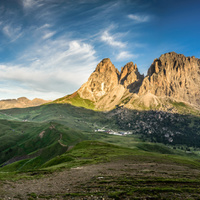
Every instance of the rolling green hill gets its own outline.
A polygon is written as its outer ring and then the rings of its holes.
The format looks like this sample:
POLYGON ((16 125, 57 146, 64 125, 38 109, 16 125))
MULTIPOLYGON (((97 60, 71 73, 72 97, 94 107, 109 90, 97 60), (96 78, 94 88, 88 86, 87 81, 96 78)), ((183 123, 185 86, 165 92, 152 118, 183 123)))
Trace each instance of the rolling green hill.
POLYGON ((20 121, 31 122, 44 123, 53 121, 62 124, 66 125, 74 129, 83 130, 93 130, 96 128, 100 128, 106 125, 107 125, 111 128, 117 127, 116 126, 116 124, 113 118, 111 119, 106 113, 95 111, 80 107, 73 106, 69 104, 46 104, 48 105, 44 105, 36 107, 26 108, 20 109, 16 108, 14 109, 2 110, 0 114, 0 119, 7 119, 20 121))
POLYGON ((38 168, 43 164, 56 156, 66 152, 69 147, 74 145, 82 140, 86 138, 80 131, 76 131, 67 127, 63 125, 51 122, 49 123, 41 123, 19 122, 3 120, 0 120, 0 139, 1 143, 0 148, 1 153, 0 156, 0 164, 5 167, 10 166, 10 164, 14 163, 12 169, 16 170, 20 169, 21 170, 29 169, 38 168))
POLYGON ((17 120, 26 124, 36 123, 40 124, 53 122, 58 123, 76 130, 93 132, 97 129, 109 130, 111 129, 118 132, 129 130, 133 135, 137 135, 142 141, 158 142, 170 145, 175 145, 198 148, 200 147, 200 116, 186 115, 175 113, 171 113, 160 111, 145 111, 131 110, 122 108, 118 108, 109 112, 100 112, 87 109, 70 105, 71 104, 50 104, 37 107, 20 109, 10 109, 1 111, 0 118, 4 119, 17 120))
POLYGON ((48 199, 72 199, 91 198, 120 199, 136 197, 140 199, 148 197, 154 199, 171 199, 176 196, 180 199, 194 197, 199 199, 199 185, 200 158, 199 154, 200 148, 199 118, 191 115, 182 115, 163 112, 149 111, 137 111, 119 108, 109 112, 97 112, 79 107, 75 107, 69 104, 50 104, 32 108, 3 110, 1 113, 0 128, 0 180, 2 183, 0 186, 0 198, 27 199, 35 199, 39 198, 48 199), (111 135, 105 132, 94 132, 98 127, 107 130, 112 129, 119 132, 127 130, 131 131, 132 135, 122 136, 111 135), (38 186, 43 184, 42 191, 38 186))
POLYGON ((67 161, 74 161, 73 156, 62 157, 73 146, 83 140, 95 140, 124 147, 128 147, 132 149, 140 149, 147 152, 167 153, 172 154, 172 148, 179 150, 175 154, 186 151, 192 152, 196 152, 200 150, 200 118, 197 116, 176 114, 159 111, 141 111, 118 108, 109 112, 100 112, 80 107, 73 106, 69 104, 59 104, 48 104, 36 107, 19 109, 14 109, 2 110, 0 114, 0 138, 1 142, 0 147, 1 154, 0 159, 1 170, 14 171, 24 171, 53 166, 67 161), (132 133, 131 135, 118 137, 107 134, 109 133, 93 132, 97 129, 102 129, 106 131, 112 130, 118 133, 128 131, 132 133), (170 146, 170 148, 163 146, 150 144, 145 142, 161 143, 170 146))

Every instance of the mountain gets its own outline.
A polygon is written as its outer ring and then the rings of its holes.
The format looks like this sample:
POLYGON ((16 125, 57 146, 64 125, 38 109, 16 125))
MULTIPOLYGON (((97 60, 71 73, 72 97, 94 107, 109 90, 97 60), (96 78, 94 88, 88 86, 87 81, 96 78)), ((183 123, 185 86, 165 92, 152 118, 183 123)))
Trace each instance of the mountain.
POLYGON ((36 98, 32 100, 27 99, 29 98, 23 97, 21 97, 17 99, 12 99, 0 100, 0 109, 5 109, 16 108, 20 108, 31 107, 38 106, 42 104, 44 104, 50 102, 50 101, 45 100, 36 98))
POLYGON ((159 59, 155 59, 153 63, 150 67, 141 87, 140 86, 139 95, 147 93, 147 91, 157 96, 167 96, 175 99, 179 101, 183 101, 192 104, 196 105, 200 105, 200 60, 194 57, 186 57, 183 55, 172 52, 162 55, 159 59))
POLYGON ((82 85, 76 92, 71 95, 68 95, 62 98, 55 100, 54 103, 69 103, 73 105, 87 108, 95 110, 107 111, 119 107, 123 107, 131 109, 147 110, 152 109, 174 112, 189 113, 194 112, 200 108, 200 59, 195 58, 194 56, 190 57, 185 57, 184 55, 171 52, 162 55, 154 61, 148 70, 147 76, 141 75, 138 70, 137 65, 132 62, 127 63, 124 67, 122 67, 120 72, 114 66, 109 58, 103 59, 97 66, 94 72, 92 73, 87 82, 82 85))
POLYGON ((54 103, 69 103, 73 105, 77 105, 78 103, 84 107, 85 101, 89 101, 87 103, 91 105, 94 109, 99 110, 109 110, 113 109, 117 105, 121 104, 123 100, 131 96, 133 92, 138 92, 144 78, 144 76, 140 74, 137 68, 137 65, 135 65, 131 62, 127 64, 121 69, 121 74, 114 66, 109 58, 105 58, 97 66, 95 70, 91 75, 86 83, 84 83, 78 91, 72 94, 56 100, 54 103), (74 102, 74 99, 78 99, 78 101, 74 102))

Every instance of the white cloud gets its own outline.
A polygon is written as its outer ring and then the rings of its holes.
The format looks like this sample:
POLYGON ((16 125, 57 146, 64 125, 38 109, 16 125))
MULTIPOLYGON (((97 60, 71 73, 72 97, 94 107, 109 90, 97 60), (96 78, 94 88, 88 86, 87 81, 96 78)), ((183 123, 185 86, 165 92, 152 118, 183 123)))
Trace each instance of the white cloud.
POLYGON ((23 6, 26 7, 31 7, 34 3, 34 1, 32 0, 22 0, 23 6))
POLYGON ((3 28, 3 32, 6 36, 11 37, 11 32, 9 26, 4 26, 3 28))
POLYGON ((39 30, 42 29, 49 28, 53 26, 50 24, 45 24, 38 28, 39 30))
POLYGON ((28 99, 34 99, 35 97, 39 97, 43 99, 49 100, 53 100, 57 98, 62 96, 64 94, 54 91, 55 92, 51 92, 43 93, 45 92, 36 91, 32 89, 28 88, 29 89, 22 88, 18 86, 12 86, 12 88, 8 88, 4 86, 6 85, 0 85, 1 86, 0 91, 0 100, 7 99, 16 99, 23 96, 28 97, 30 98, 28 99), (5 97, 6 95, 6 99, 5 97))
POLYGON ((26 54, 19 58, 18 62, 27 61, 26 63, 20 65, 12 64, 0 65, 0 80, 11 84, 7 89, 11 91, 17 86, 20 88, 25 88, 23 95, 22 94, 23 91, 16 89, 15 92, 19 93, 19 96, 24 96, 28 94, 28 98, 41 97, 41 93, 44 98, 49 98, 49 94, 54 94, 52 98, 57 98, 73 92, 79 88, 88 78, 90 74, 94 69, 97 63, 95 55, 95 51, 91 45, 77 40, 69 41, 60 38, 59 40, 53 41, 49 40, 39 45, 41 46, 36 45, 28 50, 26 50, 26 54), (28 90, 33 92, 27 94, 27 92, 28 90))
POLYGON ((130 14, 129 13, 128 18, 133 20, 138 23, 148 22, 150 20, 150 16, 146 15, 140 15, 134 14, 130 14))
POLYGON ((52 36, 56 34, 56 31, 52 31, 52 32, 47 31, 43 36, 42 38, 44 39, 48 39, 52 37, 52 36))
POLYGON ((21 27, 13 27, 10 25, 5 25, 2 29, 2 30, 4 34, 5 35, 13 41, 17 40, 18 38, 22 36, 21 27))
POLYGON ((42 5, 42 1, 40 0, 41 1, 35 0, 21 0, 22 3, 24 8, 27 9, 35 7, 33 6, 38 6, 42 5))
POLYGON ((134 59, 138 57, 140 55, 136 54, 131 54, 131 53, 127 51, 123 51, 119 53, 116 58, 118 61, 123 61, 129 59, 133 59, 134 57, 134 59))
POLYGON ((101 40, 105 42, 111 46, 116 47, 122 48, 126 47, 126 43, 124 43, 120 41, 117 40, 116 36, 110 35, 111 34, 107 31, 104 31, 101 37, 101 40))

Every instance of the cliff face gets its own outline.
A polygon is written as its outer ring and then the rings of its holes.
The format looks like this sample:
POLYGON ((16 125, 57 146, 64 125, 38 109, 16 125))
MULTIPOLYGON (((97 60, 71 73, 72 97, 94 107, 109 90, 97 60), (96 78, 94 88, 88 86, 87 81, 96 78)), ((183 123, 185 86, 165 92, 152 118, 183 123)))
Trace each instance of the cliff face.
POLYGON ((127 64, 121 69, 121 73, 117 70, 110 60, 110 59, 106 58, 101 61, 97 66, 95 70, 91 75, 86 83, 82 85, 80 89, 76 92, 84 99, 88 99, 94 101, 97 109, 105 110, 109 110, 113 108, 118 104, 119 104, 124 95, 126 95, 134 91, 138 91, 144 77, 138 72, 137 65, 135 65, 131 62, 127 64))
POLYGON ((89 99, 96 102, 97 101, 103 96, 109 92, 118 85, 118 80, 119 72, 112 63, 109 58, 105 58, 107 59, 103 59, 97 66, 95 70, 91 75, 86 83, 82 85, 80 89, 78 90, 78 94, 79 94, 81 98, 88 99, 89 99))
POLYGON ((194 57, 186 57, 183 55, 172 52, 163 55, 158 59, 154 60, 153 64, 149 67, 148 73, 143 82, 141 86, 139 91, 139 95, 145 94, 149 92, 157 96, 163 97, 166 96, 173 98, 179 101, 184 101, 196 105, 200 105, 200 60, 194 57))
POLYGON ((134 66, 133 62, 129 62, 123 67, 122 67, 119 81, 124 87, 130 90, 130 92, 134 93, 138 92, 139 88, 141 85, 144 78, 144 75, 141 75, 138 71, 136 63, 134 66))

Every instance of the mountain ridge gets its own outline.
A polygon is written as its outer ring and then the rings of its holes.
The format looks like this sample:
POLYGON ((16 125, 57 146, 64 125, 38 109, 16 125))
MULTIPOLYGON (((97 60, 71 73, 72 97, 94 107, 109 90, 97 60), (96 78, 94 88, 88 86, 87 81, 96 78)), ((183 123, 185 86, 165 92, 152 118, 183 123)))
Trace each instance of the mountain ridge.
POLYGON ((52 102, 48 100, 44 100, 42 99, 36 98, 32 100, 29 99, 25 97, 20 97, 16 99, 6 99, 0 100, 0 107, 1 111, 3 109, 20 108, 32 107, 41 105, 47 103, 52 102))
MULTIPOLYGON (((170 53, 163 54, 158 58, 155 59, 149 68, 146 76, 140 74, 136 64, 132 62, 127 63, 124 67, 122 67, 120 72, 113 64, 109 58, 105 58, 99 63, 94 71, 90 76, 87 82, 82 85, 76 92, 54 101, 54 103, 69 103, 73 105, 72 99, 78 95, 80 103, 86 100, 92 105, 93 105, 91 109, 103 111, 111 110, 119 106, 131 109, 147 110, 151 109, 175 112, 180 112, 175 105, 178 102, 182 102, 183 107, 187 107, 188 110, 200 110, 200 59, 193 57, 186 57, 182 54, 178 54, 174 52, 168 52, 170 53)), ((82 105, 80 106, 84 107, 86 106, 82 105)))

